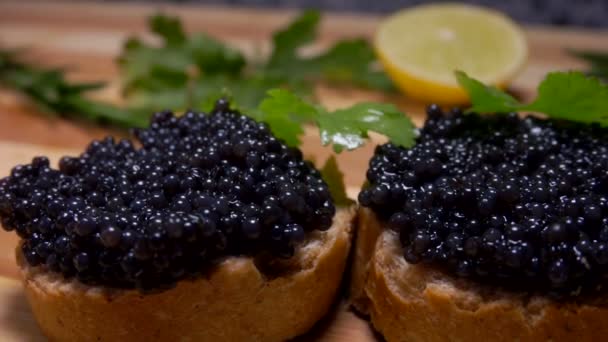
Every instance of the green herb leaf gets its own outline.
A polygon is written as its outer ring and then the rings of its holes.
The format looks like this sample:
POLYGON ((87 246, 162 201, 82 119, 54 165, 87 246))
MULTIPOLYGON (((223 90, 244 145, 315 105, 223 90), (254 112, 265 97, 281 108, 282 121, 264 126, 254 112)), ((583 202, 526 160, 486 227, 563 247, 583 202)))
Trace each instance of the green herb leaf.
POLYGON ((228 77, 221 75, 216 75, 203 78, 192 86, 193 92, 193 108, 200 108, 196 105, 202 101, 207 103, 214 102, 220 97, 225 97, 227 94, 231 99, 231 105, 235 108, 244 111, 255 109, 266 96, 268 89, 279 88, 289 89, 298 94, 308 94, 310 90, 306 84, 301 84, 293 83, 288 86, 285 85, 284 80, 260 75, 255 75, 245 78, 228 77))
POLYGON ((303 100, 292 93, 288 91, 280 89, 275 89, 268 91, 267 96, 260 104, 255 118, 259 121, 267 123, 275 136, 280 139, 283 139, 288 146, 297 146, 301 143, 299 138, 304 132, 302 125, 304 122, 313 121, 317 118, 319 109, 303 100))
POLYGON ((346 84, 383 90, 394 90, 391 82, 384 73, 375 69, 376 63, 375 56, 370 46, 365 40, 359 39, 341 41, 324 53, 306 58, 300 56, 300 49, 315 40, 321 16, 318 11, 305 11, 286 27, 273 35, 273 49, 267 61, 247 62, 241 53, 202 33, 186 35, 178 18, 157 15, 149 19, 150 30, 160 38, 161 46, 148 45, 134 38, 128 40, 118 61, 123 75, 124 93, 133 105, 155 111, 163 109, 208 108, 218 95, 228 93, 241 108, 256 108, 268 89, 285 88, 306 97, 311 96, 313 82, 324 81, 334 84, 346 84))
POLYGON ((483 113, 490 112, 509 112, 521 105, 517 100, 508 94, 494 87, 485 85, 481 82, 468 76, 468 75, 461 71, 456 71, 455 73, 457 80, 462 88, 468 93, 472 103, 471 111, 483 113))
POLYGON ((315 75, 315 77, 334 84, 350 84, 361 87, 389 91, 395 91, 393 83, 383 72, 374 68, 376 61, 375 55, 368 42, 362 39, 340 41, 324 54, 307 60, 302 60, 301 71, 309 75, 315 75))
POLYGON ((313 122, 318 125, 323 145, 333 145, 334 150, 338 153, 345 149, 349 150, 354 149, 364 144, 368 131, 373 131, 387 136, 391 142, 399 146, 410 147, 415 143, 415 131, 412 122, 394 106, 390 104, 374 103, 370 102, 357 104, 351 107, 330 112, 319 106, 312 105, 301 98, 285 90, 270 90, 267 97, 254 113, 253 117, 268 124, 275 135, 284 140, 289 146, 298 146, 300 142, 298 137, 304 132, 301 126, 303 122, 313 122))
POLYGON ((348 108, 337 110, 331 113, 327 113, 318 117, 318 121, 322 142, 325 145, 332 144, 335 151, 340 152, 344 149, 351 150, 363 145, 365 139, 368 137, 367 132, 372 131, 382 134, 388 137, 390 141, 399 146, 409 147, 413 145, 415 141, 415 132, 414 127, 411 121, 393 105, 389 104, 366 102, 368 103, 360 103, 348 108))
MULTIPOLYGON (((75 84, 65 81, 63 70, 43 70, 21 64, 13 65, 15 52, 0 52, 0 81, 27 94, 41 106, 50 111, 122 126, 135 126, 145 124, 149 113, 165 109, 179 110, 209 108, 219 97, 230 96, 244 112, 255 109, 262 100, 269 89, 278 88, 287 89, 306 98, 312 97, 313 82, 321 81, 361 86, 384 90, 393 90, 392 84, 386 76, 375 68, 376 62, 371 46, 364 40, 358 39, 341 41, 324 53, 311 57, 302 57, 299 50, 316 39, 317 28, 320 20, 320 13, 316 11, 305 11, 287 27, 274 35, 274 48, 268 60, 248 63, 240 52, 202 33, 186 34, 179 19, 160 14, 149 18, 148 24, 151 32, 159 38, 161 45, 150 45, 134 37, 126 41, 121 55, 117 61, 122 74, 123 92, 129 103, 128 109, 121 109, 81 97, 85 92, 103 86, 98 83, 75 84), (84 112, 70 114, 76 110, 84 112)), ((282 131, 278 134, 293 144, 298 144, 302 128, 282 131), (296 134, 294 139, 288 137, 289 132, 296 134)), ((276 113, 270 113, 266 119, 273 121, 281 120, 276 113)))
POLYGON ((146 127, 149 123, 149 117, 152 113, 147 111, 142 111, 135 109, 127 110, 102 102, 89 100, 81 96, 73 96, 65 99, 68 108, 66 113, 98 123, 105 124, 109 124, 125 128, 142 127, 146 127))
POLYGON ((300 123, 314 120, 317 116, 320 109, 288 91, 283 89, 272 89, 267 92, 267 97, 260 103, 259 108, 263 115, 261 118, 263 120, 269 117, 287 116, 292 121, 300 123))
POLYGON ((321 80, 336 84, 346 84, 392 92, 395 88, 389 78, 382 72, 375 69, 375 55, 370 45, 366 40, 358 39, 340 41, 326 52, 316 56, 305 58, 300 56, 298 51, 316 38, 320 14, 316 11, 307 11, 302 14, 291 24, 283 30, 276 33, 273 40, 274 50, 263 71, 277 77, 281 77, 291 80, 303 80, 314 81, 321 80))
POLYGON ((590 67, 588 71, 590 74, 600 78, 606 82, 608 79, 608 52, 594 51, 589 51, 569 50, 570 54, 571 54, 589 63, 590 67))
POLYGON ((245 66, 246 61, 241 53, 202 33, 186 36, 181 26, 179 19, 162 15, 157 15, 150 18, 149 23, 150 29, 161 38, 163 44, 159 47, 147 45, 135 38, 128 39, 118 60, 123 76, 125 94, 130 96, 139 91, 150 92, 161 92, 169 89, 184 88, 192 81, 204 75, 238 75, 245 66))
POLYGON ((596 78, 587 76, 578 72, 569 72, 563 73, 555 72, 547 75, 545 79, 540 85, 538 91, 538 96, 531 104, 522 106, 524 110, 530 110, 544 113, 555 118, 588 123, 595 122, 608 123, 608 86, 604 85, 596 78))
POLYGON ((165 45, 172 46, 183 44, 186 39, 186 36, 184 32, 180 21, 176 18, 166 16, 158 14, 149 18, 149 24, 151 31, 157 34, 163 38, 165 45))
POLYGON ((471 111, 486 113, 493 112, 506 112, 529 111, 540 112, 554 118, 587 123, 596 122, 602 124, 608 124, 608 86, 602 83, 596 78, 585 75, 579 72, 552 72, 539 85, 537 98, 531 104, 522 104, 509 95, 493 87, 486 86, 461 72, 457 72, 456 76, 460 84, 470 96, 472 104, 471 111))
MULTIPOLYGON (((298 56, 298 50, 315 39, 320 13, 316 11, 306 11, 298 17, 288 27, 274 34, 274 49, 267 63, 259 67, 246 67, 246 62, 240 53, 203 34, 185 35, 180 23, 177 19, 159 15, 150 19, 151 30, 160 36, 163 43, 162 47, 149 46, 136 39, 128 40, 119 61, 123 75, 125 93, 134 103, 156 110, 163 109, 155 106, 160 102, 157 97, 168 98, 164 93, 174 93, 180 90, 190 91, 191 106, 200 102, 207 103, 209 98, 217 94, 219 88, 234 93, 235 102, 251 104, 252 108, 258 105, 252 99, 260 100, 266 90, 278 87, 284 87, 303 95, 309 95, 312 82, 319 80, 378 88, 383 90, 392 89, 392 84, 382 72, 373 69, 375 57, 368 43, 363 40, 341 41, 326 53, 312 58, 302 58, 298 56), (245 96, 241 90, 232 88, 254 89, 255 96, 245 96), (196 90, 209 89, 209 93, 202 94, 196 90), (254 85, 261 88, 248 87, 254 85)), ((185 101, 177 101, 180 105, 185 101)))
POLYGON ((201 75, 210 74, 219 74, 238 75, 245 66, 246 62, 242 54, 238 51, 229 47, 218 41, 204 34, 195 34, 190 37, 185 47, 190 54, 198 71, 201 75))
POLYGON ((124 46, 122 55, 118 59, 118 64, 122 73, 123 91, 126 96, 130 96, 137 91, 158 91, 173 87, 178 87, 187 83, 188 79, 187 71, 191 61, 176 50, 164 47, 160 48, 151 47, 144 44, 138 39, 132 38, 127 41, 124 46))
POLYGON ((333 155, 328 158, 320 172, 323 179, 328 185, 331 195, 335 205, 340 206, 348 206, 353 204, 354 202, 352 199, 348 198, 344 184, 344 175, 339 168, 336 159, 333 155))
POLYGON ((317 28, 321 16, 319 11, 307 10, 301 14, 290 24, 284 29, 277 32, 273 35, 273 51, 269 59, 267 66, 271 68, 282 66, 286 66, 293 62, 298 60, 298 49, 311 42, 316 38, 317 28))
POLYGON ((63 70, 37 68, 20 62, 14 52, 0 50, 0 83, 25 94, 43 109, 49 112, 75 118, 84 119, 98 123, 104 123, 124 127, 130 127, 145 126, 148 121, 149 113, 144 115, 139 112, 122 109, 103 102, 95 101, 86 98, 84 93, 102 87, 104 83, 74 83, 66 81, 63 70))

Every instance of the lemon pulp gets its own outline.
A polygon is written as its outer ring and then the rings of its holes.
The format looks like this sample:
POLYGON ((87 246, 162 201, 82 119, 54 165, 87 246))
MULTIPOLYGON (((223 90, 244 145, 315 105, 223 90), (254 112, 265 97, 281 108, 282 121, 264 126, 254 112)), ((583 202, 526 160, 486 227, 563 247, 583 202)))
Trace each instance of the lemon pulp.
POLYGON ((455 4, 437 4, 420 6, 400 11, 382 22, 375 36, 375 49, 386 71, 396 84, 409 96, 423 101, 450 104, 465 103, 468 99, 465 92, 458 87, 454 74, 454 70, 461 70, 485 83, 503 87, 524 65, 527 55, 527 46, 525 36, 516 24, 507 17, 495 11, 469 5, 455 4))

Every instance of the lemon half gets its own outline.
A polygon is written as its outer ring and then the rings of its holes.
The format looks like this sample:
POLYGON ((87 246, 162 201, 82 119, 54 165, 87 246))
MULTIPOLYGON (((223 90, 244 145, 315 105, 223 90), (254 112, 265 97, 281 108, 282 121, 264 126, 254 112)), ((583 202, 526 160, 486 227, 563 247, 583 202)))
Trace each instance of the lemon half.
POLYGON ((468 101, 468 96, 458 85, 454 74, 454 70, 461 70, 473 77, 487 84, 503 87, 522 69, 527 58, 528 50, 525 36, 521 29, 511 20, 499 12, 474 6, 459 4, 437 4, 419 6, 399 11, 382 22, 374 38, 375 49, 387 73, 395 83, 409 97, 423 101, 441 104, 461 104, 468 101))

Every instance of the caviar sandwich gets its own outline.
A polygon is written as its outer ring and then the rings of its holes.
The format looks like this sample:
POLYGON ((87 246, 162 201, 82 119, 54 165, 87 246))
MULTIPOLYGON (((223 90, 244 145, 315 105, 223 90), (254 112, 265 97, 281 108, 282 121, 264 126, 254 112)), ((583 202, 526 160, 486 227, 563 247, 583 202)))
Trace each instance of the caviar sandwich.
MULTIPOLYGON (((329 309, 340 283, 350 246, 353 213, 336 189, 344 189, 334 163, 328 163, 321 174, 310 162, 304 161, 297 146, 301 120, 289 119, 292 114, 307 113, 302 120, 318 122, 329 144, 335 134, 362 136, 368 129, 362 124, 356 127, 362 132, 341 132, 315 118, 323 109, 306 104, 286 91, 273 91, 255 112, 255 120, 229 108, 227 101, 219 101, 209 114, 190 112, 178 117, 169 112, 156 113, 148 128, 134 131, 138 146, 126 140, 116 141, 111 138, 92 142, 80 156, 61 158, 58 170, 50 167, 48 159, 38 156, 28 165, 16 166, 9 176, 0 181, 0 214, 4 229, 15 231, 22 239, 17 254, 29 302, 42 330, 51 340, 72 341, 95 340, 192 340, 235 341, 248 340, 281 341, 306 332, 329 309), (322 178, 341 184, 330 187, 322 178)), ((360 116, 374 115, 380 121, 394 118, 407 126, 410 122, 401 114, 384 105, 366 104, 334 113, 322 112, 341 124, 360 116)))
POLYGON ((483 112, 507 112, 521 110, 525 106, 561 119, 567 119, 564 112, 583 113, 568 120, 543 119, 507 114, 482 115, 454 110, 445 113, 437 106, 428 107, 428 117, 413 148, 402 148, 389 143, 376 148, 367 173, 368 184, 359 195, 361 207, 351 290, 352 302, 357 309, 370 315, 373 325, 390 341, 536 341, 547 340, 598 341, 608 336, 608 146, 608 129, 602 128, 608 109, 607 87, 580 74, 552 74, 541 85, 538 99, 531 105, 522 105, 507 95, 460 74, 460 82, 471 95, 474 109, 483 112), (593 101, 577 109, 582 100, 570 95, 577 94, 593 101))

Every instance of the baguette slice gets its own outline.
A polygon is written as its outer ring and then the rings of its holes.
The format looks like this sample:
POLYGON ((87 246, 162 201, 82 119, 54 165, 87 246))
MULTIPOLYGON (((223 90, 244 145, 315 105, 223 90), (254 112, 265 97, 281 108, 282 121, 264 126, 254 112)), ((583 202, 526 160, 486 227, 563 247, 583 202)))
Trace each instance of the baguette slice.
POLYGON ((504 291, 493 286, 479 284, 470 280, 451 276, 428 265, 407 263, 403 257, 402 249, 397 233, 383 227, 370 209, 361 209, 359 213, 359 223, 355 245, 353 270, 350 295, 352 305, 359 311, 370 316, 373 326, 389 341, 605 341, 608 337, 608 294, 559 302, 543 296, 504 291))
POLYGON ((75 280, 66 280, 61 275, 49 272, 40 267, 29 267, 17 252, 28 300, 35 316, 45 335, 53 341, 281 341, 305 333, 327 312, 334 299, 341 281, 350 246, 354 208, 338 210, 331 228, 324 232, 314 231, 290 260, 265 262, 247 257, 227 257, 204 277, 181 281, 173 288, 160 293, 143 295, 135 290, 124 290, 85 285, 75 280))

